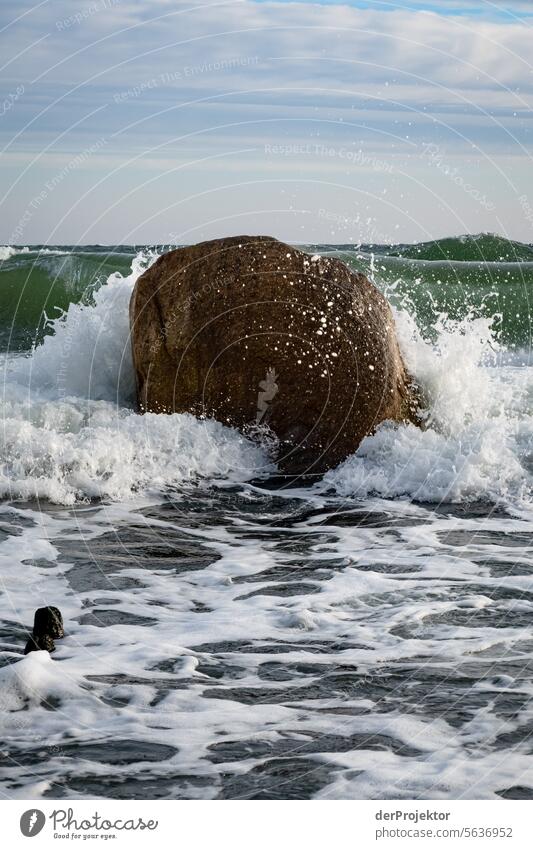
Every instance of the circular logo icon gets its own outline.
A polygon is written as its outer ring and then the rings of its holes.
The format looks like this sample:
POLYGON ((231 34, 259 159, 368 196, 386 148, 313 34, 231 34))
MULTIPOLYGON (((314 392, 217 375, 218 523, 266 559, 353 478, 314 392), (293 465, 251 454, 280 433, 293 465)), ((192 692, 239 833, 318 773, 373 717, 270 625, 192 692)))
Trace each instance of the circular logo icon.
POLYGON ((33 837, 40 833, 44 826, 46 821, 45 813, 38 809, 29 809, 23 813, 20 819, 20 830, 25 837, 33 837))

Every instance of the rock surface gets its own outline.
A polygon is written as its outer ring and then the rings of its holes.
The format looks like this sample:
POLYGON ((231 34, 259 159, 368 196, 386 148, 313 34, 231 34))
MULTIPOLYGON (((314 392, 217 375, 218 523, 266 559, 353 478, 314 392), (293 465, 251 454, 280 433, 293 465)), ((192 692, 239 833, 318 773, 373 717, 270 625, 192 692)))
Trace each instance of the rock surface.
POLYGON ((267 425, 279 439, 277 463, 288 474, 322 473, 353 453, 363 438, 385 419, 399 421, 414 417, 414 397, 397 342, 392 314, 387 301, 364 275, 353 272, 338 259, 312 256, 267 236, 243 236, 215 240, 171 251, 158 259, 136 282, 130 306, 133 358, 136 372, 139 408, 143 412, 188 412, 197 416, 211 417, 248 433, 267 425))
POLYGON ((37 609, 34 616, 34 620, 33 631, 27 642, 24 652, 25 655, 33 651, 45 650, 51 652, 55 651, 55 645, 54 640, 64 637, 63 619, 60 610, 56 607, 51 606, 37 609))

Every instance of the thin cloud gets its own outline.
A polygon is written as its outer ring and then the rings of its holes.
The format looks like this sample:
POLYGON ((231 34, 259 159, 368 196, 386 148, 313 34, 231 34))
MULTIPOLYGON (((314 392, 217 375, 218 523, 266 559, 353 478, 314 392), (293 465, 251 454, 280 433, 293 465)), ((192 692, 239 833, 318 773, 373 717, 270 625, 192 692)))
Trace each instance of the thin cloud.
MULTIPOLYGON (((493 3, 332 3, 262 2, 178 3, 159 0, 146 5, 118 0, 95 0, 75 10, 67 0, 26 9, 22 18, 20 3, 9 0, 3 4, 4 20, 20 17, 9 29, 5 91, 24 84, 24 95, 3 115, 0 130, 3 169, 17 168, 26 155, 26 164, 9 195, 16 215, 28 200, 26 174, 40 178, 96 139, 106 137, 106 147, 72 178, 69 187, 81 179, 85 170, 105 174, 108 187, 121 176, 117 192, 143 168, 167 170, 169 161, 186 167, 185 185, 194 182, 187 164, 195 150, 209 159, 208 173, 231 171, 229 160, 216 156, 247 148, 244 169, 259 180, 284 178, 289 170, 286 159, 264 154, 265 145, 320 143, 366 149, 374 156, 404 157, 407 175, 420 179, 420 151, 426 143, 438 144, 450 159, 468 169, 471 156, 501 176, 503 158, 509 175, 509 157, 526 169, 531 129, 532 69, 529 61, 531 29, 523 20, 528 4, 507 2, 505 10, 493 3), (21 55, 28 45, 40 38, 36 48, 21 55)), ((341 156, 327 161, 306 156, 300 163, 301 174, 345 173, 341 156)), ((156 205, 161 186, 151 188, 156 205)), ((374 175, 359 174, 365 186, 374 175)), ((89 195, 96 211, 98 200, 94 191, 89 195)), ((62 196, 58 190, 53 202, 60 205, 62 196)))

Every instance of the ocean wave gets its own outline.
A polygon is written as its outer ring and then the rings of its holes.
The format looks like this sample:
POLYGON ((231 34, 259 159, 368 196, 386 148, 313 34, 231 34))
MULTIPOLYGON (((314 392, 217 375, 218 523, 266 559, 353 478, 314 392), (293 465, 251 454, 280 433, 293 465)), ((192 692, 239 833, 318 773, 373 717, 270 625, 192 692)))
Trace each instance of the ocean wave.
MULTIPOLYGON (((415 245, 362 247, 359 251, 345 249, 340 246, 321 246, 321 252, 341 259, 354 268, 368 274, 392 302, 415 312, 420 326, 429 334, 439 314, 444 313, 456 321, 471 312, 479 316, 499 316, 498 333, 506 345, 525 348, 531 345, 531 295, 533 280, 533 247, 486 234, 415 245)), ((0 247, 0 310, 0 350, 21 351, 40 343, 45 335, 53 329, 44 317, 55 316, 72 304, 91 301, 94 292, 107 281, 114 271, 128 278, 132 260, 138 254, 157 254, 169 247, 135 249, 131 246, 51 246, 35 245, 22 248, 0 247)))
POLYGON ((397 426, 386 423, 364 440, 358 451, 336 469, 326 474, 320 486, 344 496, 364 497, 372 494, 391 498, 406 497, 423 502, 499 501, 503 500, 531 502, 532 495, 533 397, 533 369, 507 363, 506 356, 494 335, 493 320, 481 319, 453 322, 443 315, 436 325, 437 341, 434 345, 423 338, 412 317, 404 311, 396 315, 399 336, 406 363, 417 381, 425 406, 422 429, 409 424, 397 426))
POLYGON ((139 493, 160 493, 169 488, 189 483, 201 477, 245 480, 272 468, 265 453, 259 447, 235 431, 215 421, 201 421, 188 414, 161 415, 151 414, 139 415, 108 402, 88 402, 73 398, 55 402, 12 403, 4 405, 0 449, 0 496, 9 499, 46 499, 58 504, 71 505, 79 501, 94 499, 124 501, 139 493))
MULTIPOLYGON (((128 273, 113 272, 86 302, 71 303, 61 317, 49 322, 49 335, 27 356, 4 355, 0 493, 6 498, 46 498, 63 504, 86 498, 125 499, 141 491, 179 485, 193 476, 252 476, 267 466, 266 452, 234 431, 212 422, 200 422, 189 416, 138 416, 135 412, 135 381, 131 353, 128 306, 136 279, 157 257, 155 250, 137 254, 128 273)), ((517 366, 501 343, 496 318, 466 315, 459 321, 444 313, 433 318, 430 335, 424 322, 421 328, 411 302, 398 299, 395 321, 406 361, 425 398, 424 428, 383 425, 318 486, 345 496, 407 497, 419 501, 502 499, 528 500, 531 494, 531 464, 533 369, 517 366)))
POLYGON ((20 254, 28 254, 30 251, 29 247, 17 248, 10 246, 0 246, 0 261, 4 261, 13 257, 20 254))
POLYGON ((72 504, 79 500, 97 498, 124 500, 137 493, 181 484, 197 477, 250 477, 269 464, 262 449, 231 429, 213 421, 200 421, 189 415, 137 415, 135 411, 135 381, 131 353, 128 305, 136 279, 157 256, 154 252, 141 252, 133 259, 130 274, 113 273, 95 293, 91 303, 72 303, 61 317, 51 322, 53 332, 28 356, 4 357, 4 380, 0 450, 0 495, 5 498, 44 498, 59 504, 72 504))
POLYGON ((508 262, 533 262, 533 246, 490 233, 479 234, 439 239, 419 244, 395 246, 387 251, 391 255, 395 255, 411 259, 433 261, 469 262, 493 262, 497 263, 508 262))

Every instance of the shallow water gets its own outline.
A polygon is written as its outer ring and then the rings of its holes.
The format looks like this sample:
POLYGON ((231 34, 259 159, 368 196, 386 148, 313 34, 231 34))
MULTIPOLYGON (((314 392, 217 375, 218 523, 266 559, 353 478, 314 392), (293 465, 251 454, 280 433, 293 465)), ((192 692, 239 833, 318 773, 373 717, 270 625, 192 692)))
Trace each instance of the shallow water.
POLYGON ((136 258, 132 274, 114 275, 86 301, 78 298, 30 356, 8 350, 4 358, 0 450, 0 727, 0 793, 7 798, 507 798, 533 798, 533 570, 532 435, 533 370, 528 364, 526 339, 519 349, 505 348, 489 315, 436 316, 423 328, 416 313, 397 304, 397 321, 404 354, 427 398, 426 429, 383 426, 347 461, 311 487, 292 489, 278 477, 264 449, 223 426, 185 416, 136 416, 131 407, 133 384, 127 334, 127 304, 134 281, 148 259, 136 258), (21 656, 36 606, 55 603, 64 613, 66 635, 54 652, 21 656))
POLYGON ((13 551, 34 550, 36 537, 47 543, 41 560, 4 567, 4 612, 25 610, 27 628, 35 604, 60 603, 68 632, 53 655, 35 653, 19 660, 26 636, 16 618, 4 620, 2 634, 3 749, 0 771, 4 796, 155 798, 464 798, 533 796, 532 724, 533 720, 532 560, 533 522, 483 504, 440 507, 374 499, 358 501, 239 485, 203 487, 127 512, 122 506, 47 508, 43 514, 30 504, 4 511, 1 521, 13 551))

